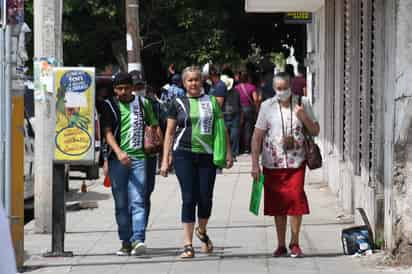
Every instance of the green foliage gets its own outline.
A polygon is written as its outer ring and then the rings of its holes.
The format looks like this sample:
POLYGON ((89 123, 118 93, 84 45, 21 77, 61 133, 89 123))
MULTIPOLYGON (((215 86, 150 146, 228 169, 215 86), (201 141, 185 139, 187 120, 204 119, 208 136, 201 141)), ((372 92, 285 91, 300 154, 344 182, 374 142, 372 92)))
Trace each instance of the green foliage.
POLYGON ((276 65, 276 66, 280 71, 284 71, 286 64, 286 59, 284 55, 285 54, 281 52, 277 52, 275 53, 270 53, 270 59, 272 63, 276 65))
MULTIPOLYGON (((143 43, 142 53, 145 68, 151 67, 154 72, 159 73, 160 67, 166 68, 168 64, 174 63, 178 70, 190 64, 203 64, 209 61, 220 64, 229 63, 240 65, 249 57, 249 61, 255 60, 259 64, 257 58, 274 51, 280 51, 280 44, 288 42, 287 37, 295 40, 302 28, 298 26, 286 26, 292 30, 288 36, 284 36, 283 25, 279 23, 273 29, 273 22, 282 17, 277 15, 249 15, 244 13, 244 1, 220 0, 140 0, 140 32, 143 43), (257 47, 261 52, 256 52, 257 47), (255 48, 251 47, 254 42, 255 48)), ((125 21, 124 0, 64 0, 63 17, 64 49, 64 65, 69 66, 85 65, 101 68, 108 64, 117 64, 113 51, 113 44, 120 45, 121 51, 125 53, 125 21), (113 43, 117 41, 123 41, 123 43, 113 43)), ((26 21, 33 30, 33 0, 26 0, 26 21)), ((28 45, 29 52, 32 56, 33 38, 28 45)))

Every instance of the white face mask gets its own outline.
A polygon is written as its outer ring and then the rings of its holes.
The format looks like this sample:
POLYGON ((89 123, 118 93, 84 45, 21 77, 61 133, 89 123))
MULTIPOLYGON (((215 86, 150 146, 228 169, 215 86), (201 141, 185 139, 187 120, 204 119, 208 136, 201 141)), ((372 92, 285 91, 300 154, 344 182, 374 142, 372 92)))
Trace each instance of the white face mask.
POLYGON ((146 94, 146 90, 144 89, 139 90, 135 91, 135 95, 140 96, 145 96, 146 94))
POLYGON ((284 102, 288 100, 289 100, 289 99, 291 95, 291 90, 289 87, 289 89, 281 91, 277 90, 276 91, 276 95, 280 101, 284 102))

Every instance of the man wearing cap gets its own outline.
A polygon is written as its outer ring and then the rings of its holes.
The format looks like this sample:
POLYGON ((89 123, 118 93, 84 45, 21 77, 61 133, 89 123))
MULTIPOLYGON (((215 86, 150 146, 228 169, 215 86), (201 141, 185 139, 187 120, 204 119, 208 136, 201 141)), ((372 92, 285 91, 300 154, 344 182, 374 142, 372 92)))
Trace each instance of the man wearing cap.
POLYGON ((146 228, 146 196, 147 187, 145 166, 146 168, 146 156, 144 152, 144 125, 157 126, 158 122, 154 115, 152 107, 146 98, 132 93, 133 89, 133 81, 131 75, 127 73, 121 72, 114 77, 114 88, 115 96, 104 101, 102 105, 101 123, 106 141, 109 146, 108 156, 109 162, 109 174, 112 185, 112 189, 115 205, 115 213, 119 237, 122 242, 122 246, 116 254, 120 256, 131 255, 140 255, 146 252, 145 240, 146 228))
POLYGON ((221 108, 223 108, 227 94, 227 88, 225 84, 220 78, 218 70, 215 66, 211 65, 209 68, 209 75, 211 82, 212 80, 212 85, 209 92, 209 95, 215 96, 217 101, 221 108))
POLYGON ((185 92, 183 88, 182 87, 182 82, 181 75, 179 74, 174 74, 171 79, 171 85, 163 92, 161 96, 161 100, 166 103, 170 103, 172 101, 176 98, 179 98, 185 96, 185 92))
MULTIPOLYGON (((152 108, 155 117, 160 124, 160 109, 159 102, 152 97, 148 96, 148 92, 152 89, 150 86, 147 86, 145 79, 140 71, 135 70, 128 73, 132 76, 133 90, 134 94, 145 98, 150 104, 152 108)), ((146 155, 146 193, 145 197, 146 205, 145 209, 146 223, 146 228, 149 220, 151 205, 151 195, 154 190, 155 185, 155 181, 157 166, 157 154, 146 155)), ((164 137, 160 128, 161 127, 157 127, 157 131, 158 136, 164 137)))

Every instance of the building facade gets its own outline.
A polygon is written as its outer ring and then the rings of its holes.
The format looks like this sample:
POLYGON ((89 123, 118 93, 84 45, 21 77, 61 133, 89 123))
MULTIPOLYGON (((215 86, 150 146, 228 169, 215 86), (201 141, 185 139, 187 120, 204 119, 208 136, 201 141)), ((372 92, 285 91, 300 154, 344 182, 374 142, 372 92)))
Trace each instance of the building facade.
MULTIPOLYGON (((341 207, 346 213, 354 216, 357 223, 362 222, 355 208, 364 208, 373 227, 376 241, 384 243, 387 248, 397 251, 408 249, 412 239, 412 176, 412 140, 412 31, 412 18, 409 14, 412 9, 412 0, 325 0, 313 2, 311 7, 303 7, 308 11, 313 11, 313 22, 307 26, 308 34, 307 58, 309 91, 321 124, 321 135, 319 140, 324 158, 323 178, 337 197, 341 207)), ((289 2, 294 9, 298 1, 282 0, 282 5, 272 4, 272 12, 289 11, 283 6, 289 2)))

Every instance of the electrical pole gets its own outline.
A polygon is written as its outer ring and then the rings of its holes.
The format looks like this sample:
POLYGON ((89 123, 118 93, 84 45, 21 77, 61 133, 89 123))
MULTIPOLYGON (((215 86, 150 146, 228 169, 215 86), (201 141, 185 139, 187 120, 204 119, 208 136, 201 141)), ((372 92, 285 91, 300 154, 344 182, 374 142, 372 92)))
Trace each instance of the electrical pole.
POLYGON ((141 46, 140 28, 139 17, 139 0, 125 0, 126 16, 126 27, 127 31, 126 36, 126 40, 128 60, 128 72, 135 70, 142 71, 141 54, 140 56, 141 46))
POLYGON ((35 185, 35 231, 38 233, 50 233, 52 229, 52 201, 53 167, 54 154, 55 120, 56 116, 55 109, 56 100, 53 91, 53 86, 52 67, 59 66, 62 62, 62 0, 34 0, 34 42, 35 49, 34 53, 35 95, 35 157, 34 163, 35 185))

